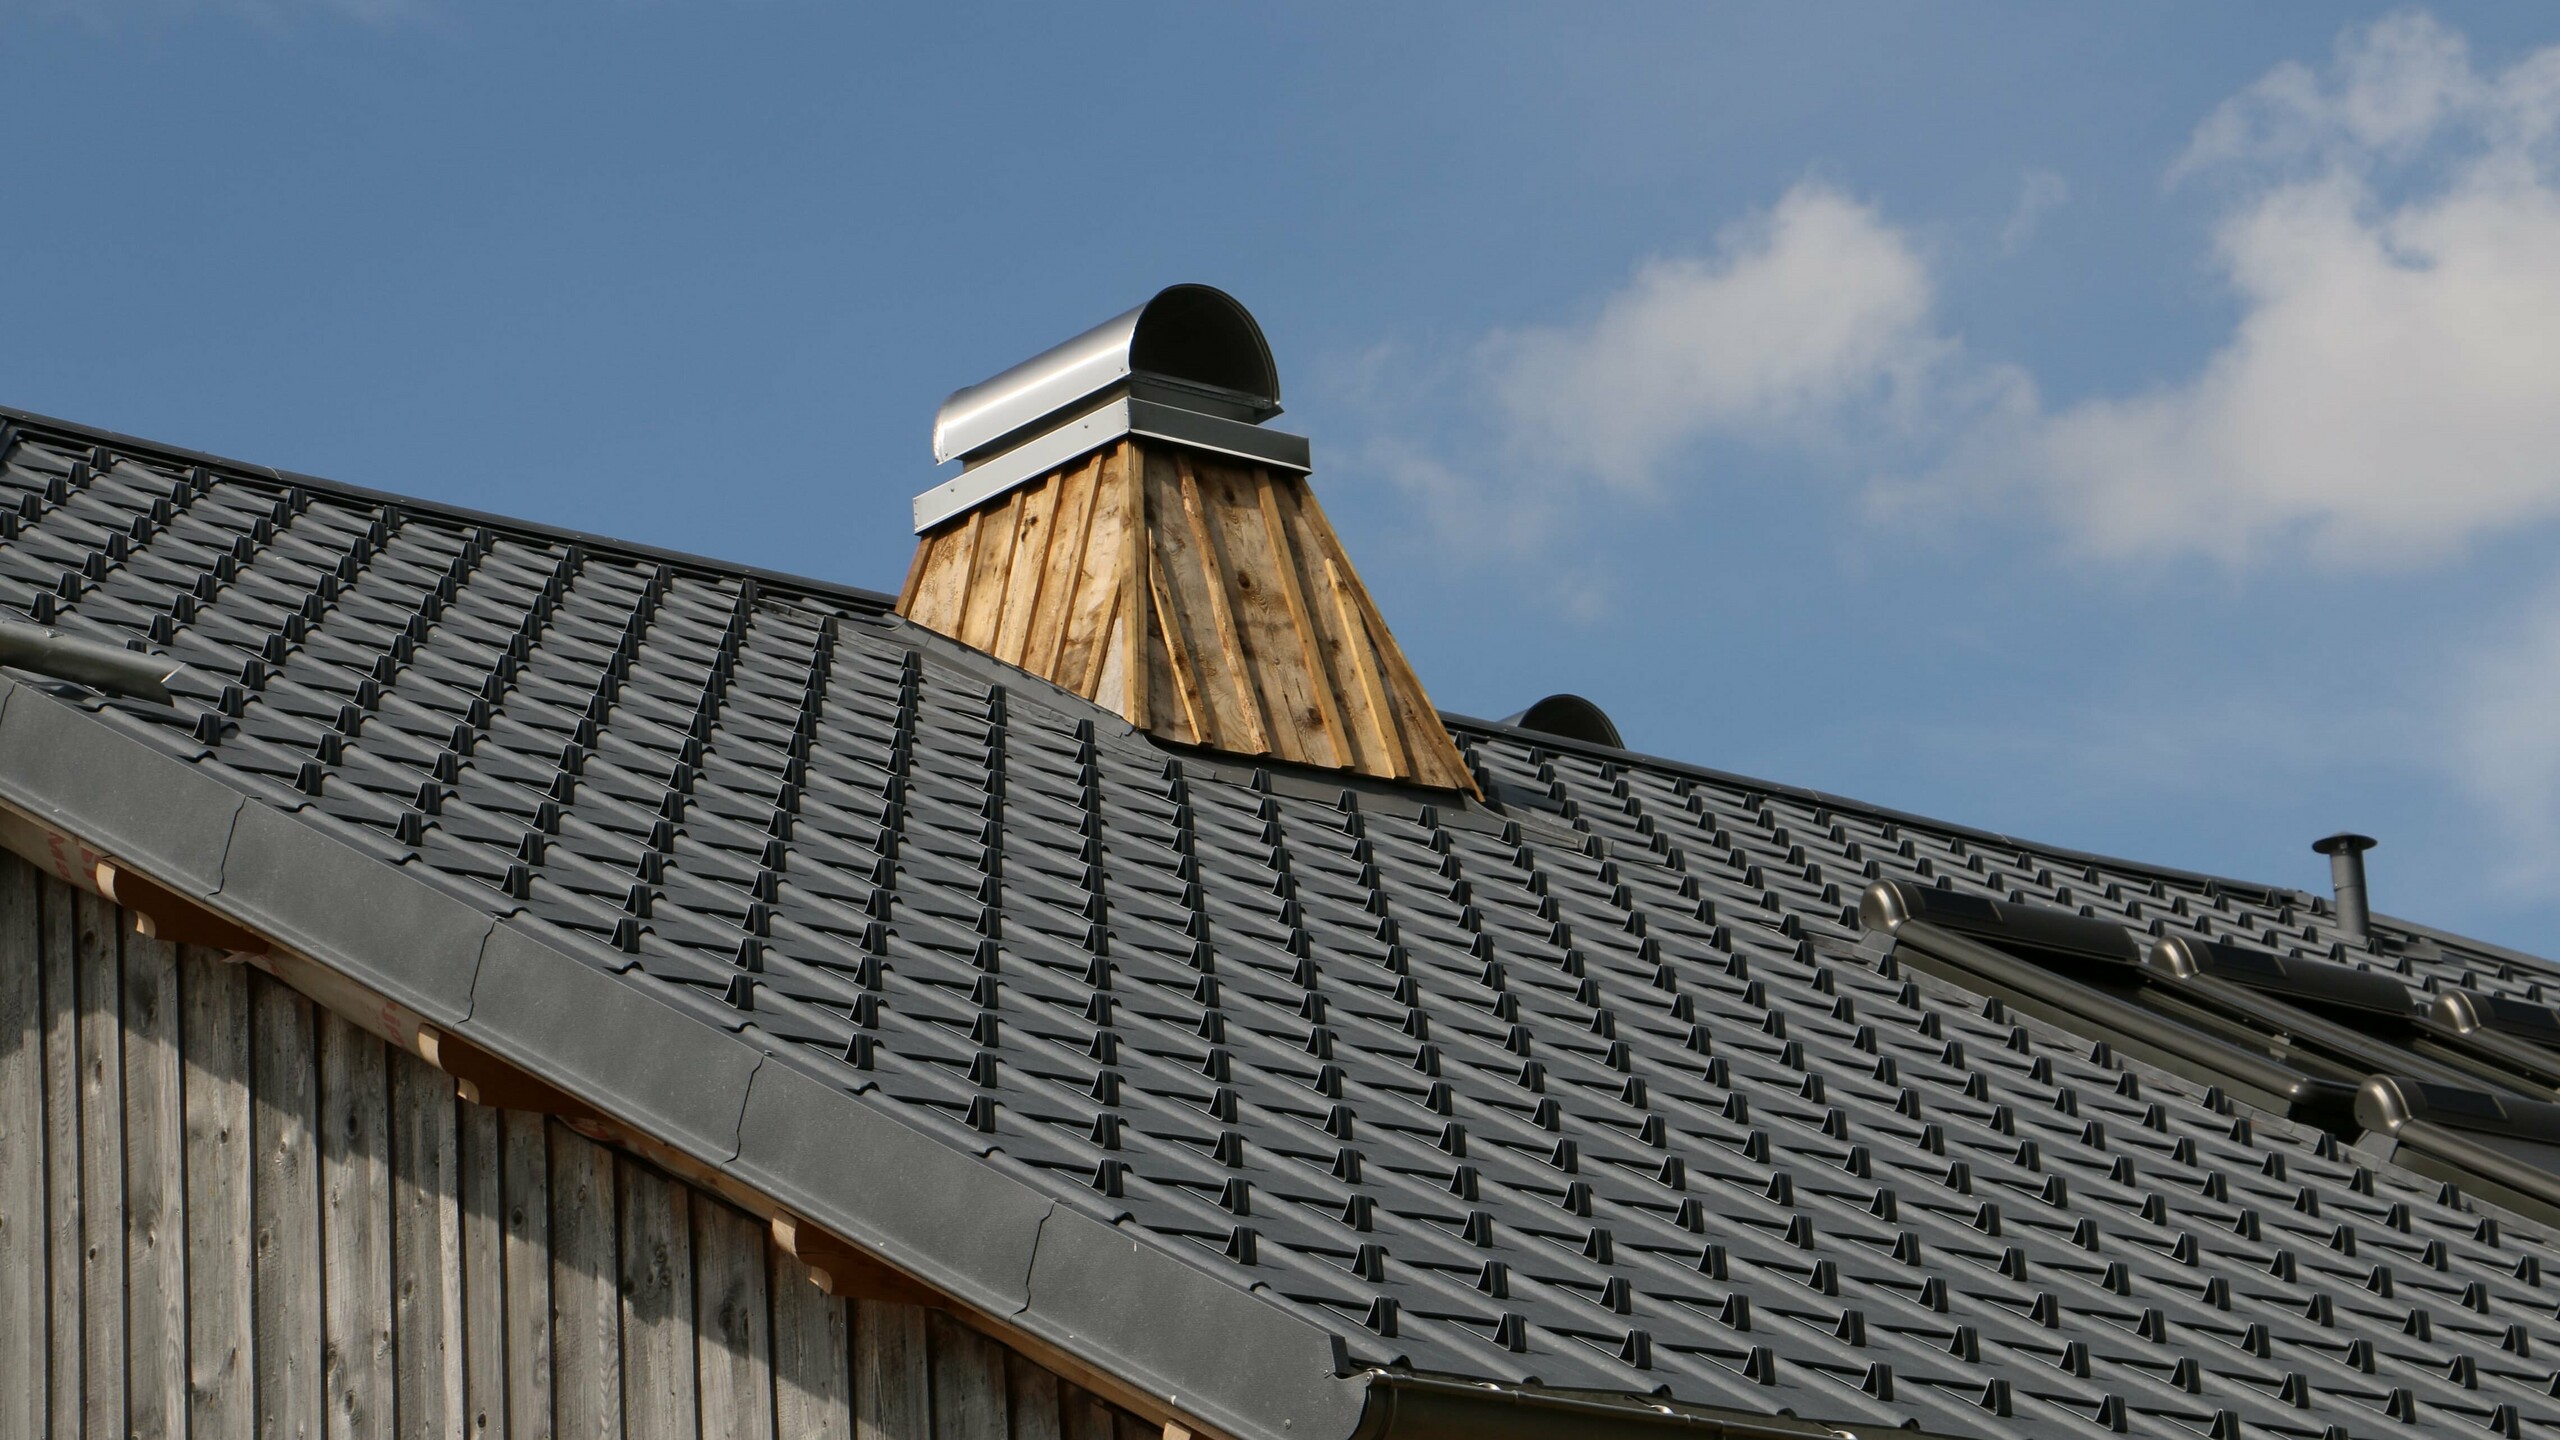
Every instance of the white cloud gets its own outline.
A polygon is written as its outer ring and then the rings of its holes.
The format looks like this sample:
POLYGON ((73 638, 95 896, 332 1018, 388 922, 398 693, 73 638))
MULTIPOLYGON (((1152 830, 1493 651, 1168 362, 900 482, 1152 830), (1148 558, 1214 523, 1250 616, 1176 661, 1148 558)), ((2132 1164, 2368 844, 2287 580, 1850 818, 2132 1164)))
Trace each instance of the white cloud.
POLYGON ((2494 77, 2473 71, 2460 38, 2421 15, 2402 15, 2348 36, 2327 75, 2282 66, 2207 119, 2175 173, 2232 187, 2213 253, 2243 311, 2229 340, 2189 380, 2143 395, 2092 399, 2053 412, 2014 437, 2013 466, 2050 496, 2074 537, 2090 550, 2121 556, 2198 551, 2233 562, 2297 541, 2331 564, 2389 567, 2443 560, 2483 534, 2560 517, 2560 192, 2550 183, 2548 147, 2560 109, 2560 48, 2538 54, 2494 77), (2394 184, 2407 167, 2442 177, 2432 185, 2394 184))
POLYGON ((1771 211, 1725 232, 1710 255, 1650 260, 1584 324, 1497 333, 1479 352, 1482 374, 1517 454, 1623 492, 1651 492, 1683 451, 1712 436, 1808 443, 1856 420, 1858 412, 1883 413, 1947 350, 1929 326, 1934 291, 1928 267, 1907 236, 1866 206, 1821 183, 1805 182, 1790 190, 1771 211))
MULTIPOLYGON (((2481 536, 2560 518, 2560 191, 2550 176, 2560 125, 2560 46, 2488 75, 2474 69, 2461 37, 2418 13, 2348 32, 2326 68, 2282 65, 2206 118, 2172 176, 2213 189, 2223 207, 2210 256, 2240 308, 2232 332, 2190 377, 2150 391, 2045 404, 2022 371, 1966 357, 1936 312, 1937 279, 1920 245, 1873 206, 1809 180, 1699 253, 1650 260, 1582 322, 1494 333, 1463 368, 1504 448, 1461 465, 1477 495, 1509 485, 1560 507, 1578 483, 1628 497, 1664 494, 1711 438, 1787 447, 1862 473, 1929 477, 1873 489, 1880 509, 2005 491, 2039 503, 2077 550, 2127 561, 2198 552, 2234 564, 2282 552, 2341 567, 2396 568, 2445 560, 2481 536)), ((2058 175, 2030 174, 2000 244, 2014 250, 2068 190, 2058 175)), ((1410 486, 1427 500, 1455 484, 1445 467, 1438 483, 1410 486)))

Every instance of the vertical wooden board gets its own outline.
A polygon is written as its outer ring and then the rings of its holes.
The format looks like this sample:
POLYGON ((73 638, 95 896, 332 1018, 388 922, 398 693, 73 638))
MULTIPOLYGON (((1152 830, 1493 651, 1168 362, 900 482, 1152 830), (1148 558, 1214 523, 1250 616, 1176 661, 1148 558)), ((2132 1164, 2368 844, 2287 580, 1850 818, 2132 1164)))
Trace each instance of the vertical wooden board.
POLYGON ((1411 773, 1411 761, 1357 603, 1339 566, 1328 557, 1321 564, 1326 603, 1320 607, 1333 616, 1341 643, 1341 673, 1349 677, 1345 695, 1350 721, 1361 738, 1364 771, 1392 778, 1403 778, 1411 773))
POLYGON ((187 1433, 187 1364, 185 1165, 180 969, 175 947, 165 942, 128 932, 122 939, 125 1126, 127 1341, 130 1360, 126 1379, 127 1433, 135 1437, 171 1437, 187 1433))
POLYGON ((622 1354, 624 1433, 633 1440, 666 1440, 693 1434, 698 1424, 693 1324, 689 1190, 648 1167, 625 1160, 615 1166, 620 1226, 619 1290, 622 1354))
POLYGON ((933 1435, 924 1311, 918 1307, 859 1299, 856 1303, 853 1341, 855 1440, 925 1440, 933 1435))
POLYGON ((479 1105, 461 1104, 457 1106, 457 1203, 460 1252, 462 1399, 460 1432, 472 1437, 507 1435, 506 1374, 509 1337, 506 1312, 504 1198, 500 1111, 479 1105))
POLYGON ((1018 514, 1024 502, 1024 491, 1019 487, 980 509, 975 529, 976 549, 971 561, 957 638, 981 650, 992 651, 1004 606, 1004 591, 1013 567, 1013 552, 1018 532, 1018 514))
POLYGON ((1246 670, 1256 686, 1269 727, 1269 750, 1287 760, 1321 764, 1332 754, 1295 626, 1277 582, 1279 568, 1252 476, 1230 464, 1200 463, 1195 466, 1209 518, 1225 564, 1229 603, 1246 653, 1246 670))
POLYGON ((1025 669, 1072 687, 1072 683, 1061 679, 1061 659, 1072 605, 1078 592, 1095 497, 1102 468, 1100 452, 1077 461, 1059 472, 1039 601, 1034 609, 1021 663, 1025 669))
POLYGON ((40 886, 41 987, 43 1026, 47 1288, 49 1352, 47 1435, 73 1435, 81 1430, 83 1288, 79 1028, 75 891, 59 880, 46 876, 40 886))
POLYGON ((823 1293, 812 1281, 809 1269, 776 1246, 767 1245, 771 1277, 775 1421, 782 1440, 852 1440, 852 1404, 849 1302, 823 1293))
POLYGON ((1248 752, 1263 750, 1263 729, 1258 702, 1243 673, 1243 653, 1227 607, 1222 567, 1208 529, 1196 482, 1187 460, 1175 452, 1148 451, 1145 458, 1152 510, 1159 522, 1152 531, 1162 588, 1168 599, 1158 620, 1170 638, 1178 636, 1202 710, 1200 743, 1248 752))
POLYGON ((1005 582, 1000 614, 989 649, 998 659, 1014 664, 1022 663, 1048 571, 1048 552, 1054 537, 1053 519, 1063 476, 1054 472, 1018 491, 1010 566, 1005 582))
POLYGON ((693 1197, 694 1324, 701 1435, 707 1440, 775 1440, 773 1355, 766 1255, 768 1226, 703 1194, 693 1197))
POLYGON ((458 1187, 457 1103, 450 1078, 403 1050, 389 1052, 389 1226, 391 1297, 390 1312, 396 1434, 423 1440, 460 1434, 457 1398, 448 1382, 457 1377, 463 1337, 457 1333, 461 1303, 452 1210, 458 1187))
POLYGON ((80 1096, 82 1252, 82 1434, 121 1435, 126 1425, 126 1313, 121 966, 118 951, 120 910, 83 891, 75 904, 80 1096))
POLYGON ((1354 765, 1358 760, 1338 699, 1338 671, 1324 630, 1312 610, 1297 541, 1292 493, 1304 484, 1293 477, 1275 479, 1266 467, 1254 466, 1252 479, 1274 565, 1273 577, 1297 640, 1299 657, 1317 713, 1327 763, 1338 766, 1354 765))
POLYGON ((334 1013, 323 1010, 318 1020, 319 1093, 327 1427, 330 1436, 358 1437, 390 1432, 394 1417, 392 1236, 390 1226, 388 1072, 384 1043, 334 1013))
POLYGON ((1065 632, 1057 666, 1050 676, 1060 685, 1092 699, 1098 695, 1114 623, 1120 613, 1131 522, 1124 469, 1137 451, 1131 442, 1123 440, 1102 458, 1093 477, 1091 510, 1073 589, 1060 597, 1068 602, 1065 632))
POLYGON ((504 1381, 506 1433, 513 1438, 551 1435, 554 1422, 554 1277, 551 1124, 541 1115, 519 1111, 502 1112, 499 1125, 501 1241, 506 1344, 504 1381))
POLYGON ((253 1338, 257 1433, 263 1437, 314 1440, 323 1432, 322 1223, 316 1133, 319 1121, 315 1011, 310 1001, 264 974, 250 974, 253 1338))
POLYGON ((618 1245, 613 1158, 608 1150, 562 1127, 550 1126, 548 1195, 552 1346, 551 1396, 557 1434, 565 1440, 610 1440, 623 1434, 618 1245))
POLYGON ((1110 622, 1109 635, 1102 654, 1102 662, 1091 699, 1099 705, 1127 717, 1131 715, 1128 684, 1129 646, 1125 616, 1115 615, 1110 622))
POLYGON ((1117 1440, 1185 1440, 1189 1432, 1176 1430, 1170 1426, 1162 1426, 1146 1421, 1128 1411, 1113 1411, 1117 1440))
POLYGON ((1060 1386, 1060 1415, 1063 1440, 1115 1440, 1112 1409, 1104 1402, 1079 1388, 1062 1382, 1060 1386))
POLYGON ((1124 546, 1121 604, 1121 641, 1126 649, 1122 714, 1140 729, 1151 729, 1160 721, 1158 699, 1151 687, 1150 649, 1152 598, 1152 548, 1149 542, 1142 462, 1139 453, 1131 449, 1123 463, 1120 479, 1130 520, 1124 546))
POLYGON ((1008 1353, 1005 1358, 1008 1410, 1011 1440, 1064 1440, 1061 1424, 1059 1381, 1054 1374, 1017 1353, 1008 1353))
POLYGON ((909 619, 944 634, 956 633, 968 582, 968 567, 975 548, 975 514, 952 521, 919 540, 920 547, 928 547, 909 619))
POLYGON ((250 994, 245 967, 216 959, 213 952, 190 947, 181 952, 185 1213, 188 1421, 193 1440, 246 1440, 255 1427, 256 1399, 252 1352, 255 1317, 252 1300, 253 1247, 250 994))
POLYGON ((1360 767, 1366 772, 1400 779, 1412 774, 1412 762, 1384 680, 1379 654, 1369 635, 1347 561, 1336 561, 1340 547, 1304 478, 1275 481, 1275 493, 1287 523, 1311 618, 1319 631, 1343 711, 1347 745, 1358 751, 1360 767))
POLYGON ((1155 668, 1152 683, 1157 695, 1171 697, 1157 734, 1179 743, 1206 743, 1213 732, 1199 685, 1196 660, 1188 648, 1180 621, 1180 610, 1167 587, 1166 571, 1160 564, 1152 568, 1151 578, 1157 623, 1149 635, 1149 664, 1155 668))
POLYGON ((1004 1346, 939 1312, 928 1315, 928 1337, 931 1354, 933 1429, 934 1440, 1008 1440, 1007 1383, 1004 1346))
POLYGON ((45 1432, 48 1379, 47 1240, 45 1229, 44 1022, 41 965, 42 936, 37 871, 15 854, 0 853, 0 1435, 35 1437, 45 1432))
POLYGON ((1414 767, 1417 782, 1474 793, 1474 782, 1420 683, 1361 581, 1311 489, 1302 496, 1302 507, 1319 532, 1326 556, 1333 561, 1360 617, 1368 629, 1388 701, 1414 767))
POLYGON ((917 546, 911 557, 911 563, 895 605, 893 613, 911 617, 932 549, 929 537, 919 536, 917 546))

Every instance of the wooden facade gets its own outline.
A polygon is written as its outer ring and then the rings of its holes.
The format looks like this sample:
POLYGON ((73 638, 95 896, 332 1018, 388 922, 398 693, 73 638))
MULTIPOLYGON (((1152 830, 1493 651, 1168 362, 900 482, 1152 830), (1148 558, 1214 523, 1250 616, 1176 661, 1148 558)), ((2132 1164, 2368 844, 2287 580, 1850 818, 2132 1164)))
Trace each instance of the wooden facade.
POLYGON ((116 906, 0 854, 0 1437, 687 1437, 841 1437, 845 1440, 1130 1440, 1170 1433, 1113 1408, 936 1309, 827 1296, 755 1216, 550 1118, 462 1102, 450 1077, 251 966, 139 934, 116 906))
POLYGON ((1057 683, 1168 741, 1472 792, 1471 776, 1302 476, 1131 437, 995 498, 922 536, 898 609, 905 617, 1057 683))

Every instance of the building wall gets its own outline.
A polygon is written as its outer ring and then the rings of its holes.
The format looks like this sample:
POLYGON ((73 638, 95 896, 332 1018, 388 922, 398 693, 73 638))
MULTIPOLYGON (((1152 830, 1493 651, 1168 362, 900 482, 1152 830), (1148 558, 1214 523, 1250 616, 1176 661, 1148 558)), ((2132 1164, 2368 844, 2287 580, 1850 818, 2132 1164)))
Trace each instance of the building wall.
POLYGON ((0 1440, 42 1436, 846 1437, 854 1440, 1125 1440, 1159 1433, 937 1311, 824 1296, 754 1217, 544 1117, 459 1102, 449 1079, 255 969, 139 936, 112 905, 0 854, 0 1440))

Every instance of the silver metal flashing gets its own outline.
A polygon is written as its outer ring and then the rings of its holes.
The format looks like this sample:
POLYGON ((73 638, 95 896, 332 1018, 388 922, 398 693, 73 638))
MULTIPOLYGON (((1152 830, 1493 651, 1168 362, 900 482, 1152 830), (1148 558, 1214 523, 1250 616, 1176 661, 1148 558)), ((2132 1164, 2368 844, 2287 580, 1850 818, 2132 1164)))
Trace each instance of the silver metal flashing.
POLYGON ((1257 427, 1280 412, 1277 369, 1260 326, 1239 302, 1212 286, 1185 284, 1166 288, 1147 302, 988 379, 953 393, 936 412, 933 441, 936 461, 962 460, 963 473, 917 496, 914 527, 920 532, 1127 434, 1147 435, 1287 469, 1310 469, 1305 438, 1257 427))
POLYGON ((137 697, 165 705, 172 703, 166 682, 180 670, 179 662, 99 641, 67 635, 43 627, 0 622, 0 664, 83 685, 108 693, 137 697))
POLYGON ((1304 436, 1260 427, 1124 394, 1053 429, 1036 433, 1014 448, 1000 451, 914 499, 914 529, 920 534, 992 498, 1131 433, 1175 442, 1303 474, 1311 469, 1309 442, 1304 436))

